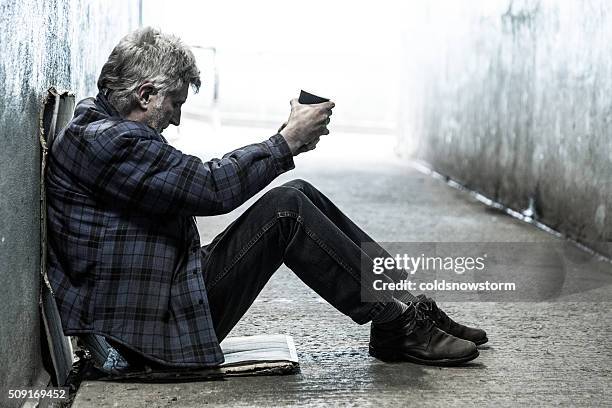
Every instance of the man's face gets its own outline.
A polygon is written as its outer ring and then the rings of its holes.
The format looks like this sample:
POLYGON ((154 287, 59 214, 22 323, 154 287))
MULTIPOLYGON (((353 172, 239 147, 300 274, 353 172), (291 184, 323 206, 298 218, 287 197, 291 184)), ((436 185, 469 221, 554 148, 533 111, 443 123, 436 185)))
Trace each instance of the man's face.
POLYGON ((149 99, 149 106, 147 113, 146 124, 155 129, 160 133, 171 124, 177 126, 180 124, 181 110, 183 103, 185 103, 188 94, 189 84, 185 84, 179 91, 172 93, 151 95, 149 99))

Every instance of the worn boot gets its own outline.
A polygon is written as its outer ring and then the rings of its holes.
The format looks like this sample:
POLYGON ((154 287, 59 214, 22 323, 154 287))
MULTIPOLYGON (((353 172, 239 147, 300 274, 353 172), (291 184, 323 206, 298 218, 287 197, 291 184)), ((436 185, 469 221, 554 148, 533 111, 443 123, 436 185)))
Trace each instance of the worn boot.
POLYGON ((372 324, 369 348, 369 354, 374 357, 386 362, 399 361, 407 361, 420 364, 449 366, 463 364, 477 357, 479 353, 474 343, 452 336, 437 328, 427 315, 428 305, 420 303, 408 303, 408 310, 392 322, 380 324, 372 324))
POLYGON ((481 329, 468 327, 460 324, 451 319, 445 312, 438 308, 436 302, 422 294, 417 296, 421 303, 427 305, 426 312, 428 316, 434 323, 437 327, 445 332, 461 339, 468 340, 478 345, 486 343, 488 339, 485 331, 481 329))

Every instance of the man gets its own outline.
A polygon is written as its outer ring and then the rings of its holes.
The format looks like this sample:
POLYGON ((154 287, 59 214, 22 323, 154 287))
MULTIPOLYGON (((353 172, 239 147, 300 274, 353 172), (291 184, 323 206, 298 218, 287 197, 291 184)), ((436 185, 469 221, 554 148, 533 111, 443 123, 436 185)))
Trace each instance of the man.
MULTIPOLYGON (((372 321, 370 354, 386 361, 409 361, 427 364, 451 365, 464 363, 479 356, 475 343, 487 342, 485 331, 461 326, 450 319, 429 299, 404 293, 399 299, 386 292, 370 293, 376 302, 361 301, 361 290, 374 291, 360 276, 362 257, 366 260, 388 255, 381 247, 365 254, 360 243, 373 241, 326 197, 305 181, 295 180, 267 192, 209 244, 201 247, 194 217, 229 213, 265 187, 276 177, 294 167, 293 156, 314 149, 320 137, 329 133, 327 127, 334 104, 302 105, 293 99, 290 116, 279 132, 263 142, 247 146, 206 162, 170 147, 160 133, 171 124, 178 126, 190 85, 197 91, 201 82, 192 52, 177 38, 147 27, 129 34, 114 48, 98 79, 99 95, 79 102, 73 119, 52 145, 47 176, 49 234, 50 238, 48 275, 53 286, 65 333, 80 336, 92 351, 101 369, 111 373, 144 365, 166 367, 201 367, 219 365, 224 359, 218 344, 242 317, 272 275, 283 262, 325 300, 360 324, 372 321)), ((387 282, 404 278, 398 271, 396 276, 381 276, 387 282)))

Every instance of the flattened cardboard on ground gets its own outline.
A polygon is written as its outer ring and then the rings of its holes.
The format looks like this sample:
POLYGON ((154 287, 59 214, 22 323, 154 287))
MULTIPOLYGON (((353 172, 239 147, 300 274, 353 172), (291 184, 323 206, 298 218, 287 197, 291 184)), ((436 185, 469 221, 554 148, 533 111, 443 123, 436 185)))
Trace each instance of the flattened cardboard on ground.
POLYGON ((273 375, 285 375, 299 373, 299 362, 294 342, 291 336, 279 334, 272 335, 261 335, 227 338, 220 344, 226 360, 220 367, 194 370, 152 370, 138 371, 117 375, 98 378, 98 380, 111 381, 158 382, 211 380, 232 376, 273 375))

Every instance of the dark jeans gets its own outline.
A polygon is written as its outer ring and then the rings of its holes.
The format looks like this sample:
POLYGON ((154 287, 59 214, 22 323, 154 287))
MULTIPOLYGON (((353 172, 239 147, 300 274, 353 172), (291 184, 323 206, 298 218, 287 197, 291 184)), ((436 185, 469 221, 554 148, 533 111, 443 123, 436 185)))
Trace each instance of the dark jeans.
POLYGON ((371 280, 380 279, 391 282, 391 278, 383 275, 366 274, 362 283, 361 264, 363 255, 366 267, 371 271, 373 257, 389 255, 378 245, 374 253, 364 254, 360 245, 364 241, 374 241, 347 217, 323 194, 306 181, 294 180, 267 192, 209 244, 203 247, 203 268, 213 322, 219 341, 225 337, 246 312, 275 271, 284 263, 307 285, 338 310, 360 324, 370 321, 392 298, 387 292, 373 292, 371 280), (364 290, 372 290, 375 301, 362 302, 362 285, 364 290))

